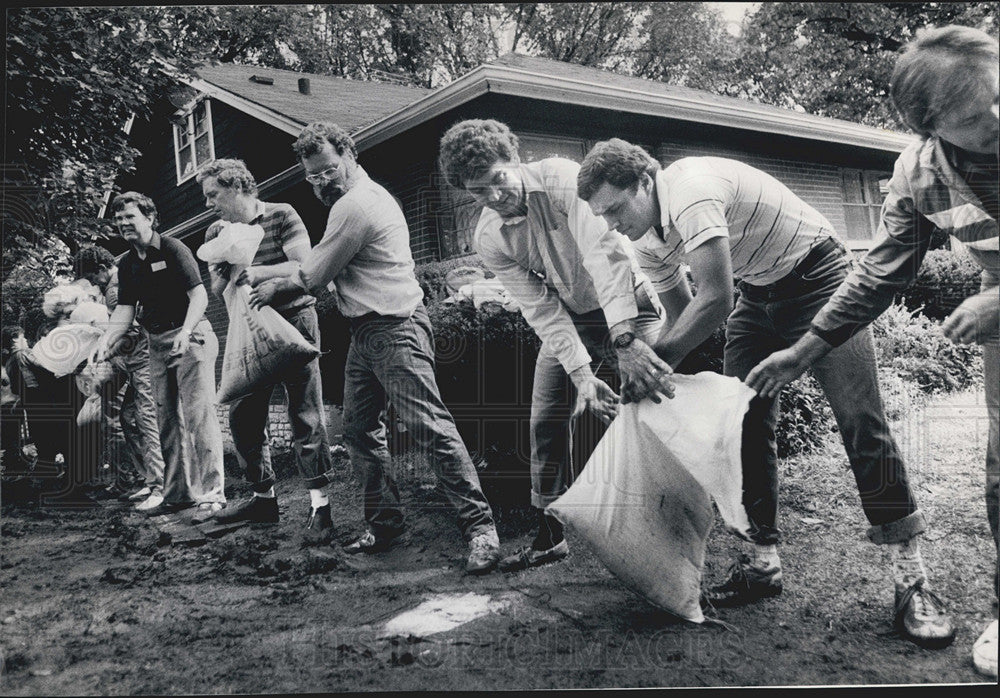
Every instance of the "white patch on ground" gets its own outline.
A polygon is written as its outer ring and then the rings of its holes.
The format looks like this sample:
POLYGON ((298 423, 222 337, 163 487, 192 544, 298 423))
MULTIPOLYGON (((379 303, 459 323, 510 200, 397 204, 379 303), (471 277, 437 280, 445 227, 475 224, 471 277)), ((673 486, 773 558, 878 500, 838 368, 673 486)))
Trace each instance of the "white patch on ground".
POLYGON ((489 596, 471 592, 462 594, 454 593, 439 594, 429 597, 419 605, 398 615, 387 622, 384 627, 384 632, 388 635, 408 635, 425 636, 450 630, 504 608, 510 603, 506 599, 494 599, 489 596))

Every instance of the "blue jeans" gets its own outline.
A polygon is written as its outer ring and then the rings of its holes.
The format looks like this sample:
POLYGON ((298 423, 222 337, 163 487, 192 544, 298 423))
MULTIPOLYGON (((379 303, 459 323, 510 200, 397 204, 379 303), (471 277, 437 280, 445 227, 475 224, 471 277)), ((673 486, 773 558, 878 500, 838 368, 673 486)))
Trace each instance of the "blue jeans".
MULTIPOLYGON (((571 416, 576 399, 572 381, 554 354, 543 346, 536 360, 533 384, 530 423, 530 448, 531 502, 534 507, 544 508, 568 490, 576 476, 571 452, 573 446, 571 416)), ((610 365, 614 365, 616 358, 610 339, 606 318, 601 309, 584 314, 570 314, 582 342, 592 356, 597 355, 610 365)), ((650 294, 637 289, 636 298, 639 314, 636 320, 637 337, 652 341, 663 322, 664 312, 658 299, 654 300, 650 294)))
MULTIPOLYGON (((871 330, 867 328, 814 364, 811 370, 824 391, 836 419, 857 485, 862 505, 871 526, 867 534, 872 541, 881 544, 905 541, 927 528, 908 483, 903 460, 889 429, 877 383, 876 364, 871 330)), ((755 287, 742 281, 738 284, 741 294, 727 323, 723 373, 744 380, 751 369, 772 353, 790 346, 809 330, 810 323, 849 272, 849 260, 841 243, 829 240, 787 276, 768 287, 755 287)), ((742 455, 744 502, 751 522, 751 537, 759 544, 777 544, 781 534, 777 527, 778 475, 775 430, 778 414, 777 400, 754 397, 744 420, 742 455)))
POLYGON ((482 491, 475 468, 450 413, 441 399, 434 373, 434 345, 431 325, 425 307, 420 303, 409 318, 370 315, 352 320, 352 337, 345 366, 344 436, 352 461, 365 469, 364 516, 376 536, 398 532, 404 528, 398 488, 389 472, 391 462, 386 440, 385 427, 380 418, 388 400, 414 440, 429 456, 440 486, 450 505, 457 510, 459 527, 466 541, 495 528, 492 512, 482 491))
MULTIPOLYGON (((328 475, 332 466, 323 408, 321 380, 318 357, 283 378, 296 462, 308 489, 320 489, 330 482, 328 475)), ((238 458, 254 491, 260 493, 266 492, 274 485, 275 479, 267 436, 269 405, 274 386, 270 386, 237 401, 229 407, 230 428, 238 458)), ((315 308, 311 306, 301 309, 286 318, 313 346, 320 347, 319 325, 315 308)))
POLYGON ((218 340, 208 321, 203 319, 194 329, 188 349, 174 366, 169 365, 169 354, 179 328, 158 334, 149 334, 150 372, 153 395, 156 403, 161 447, 165 463, 163 498, 167 503, 188 503, 225 502, 222 435, 216 412, 215 360, 218 353, 218 340))

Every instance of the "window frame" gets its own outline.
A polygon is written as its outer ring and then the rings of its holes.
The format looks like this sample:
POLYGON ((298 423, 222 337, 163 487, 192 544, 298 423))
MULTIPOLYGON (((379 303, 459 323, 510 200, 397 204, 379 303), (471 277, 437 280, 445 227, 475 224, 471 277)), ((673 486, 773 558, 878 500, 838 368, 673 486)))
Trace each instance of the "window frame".
POLYGON ((184 109, 181 123, 171 122, 174 149, 176 182, 179 185, 195 177, 200 169, 216 159, 211 103, 210 99, 205 96, 195 100, 189 107, 184 109), (205 161, 199 162, 197 156, 197 136, 208 134, 209 156, 205 161), (205 129, 204 134, 195 133, 195 113, 203 104, 205 108, 205 129), (193 168, 186 174, 181 171, 181 151, 189 148, 193 168), (179 131, 181 127, 186 128, 188 141, 183 148, 180 146, 179 131))
POLYGON ((880 183, 884 179, 887 185, 892 173, 890 172, 852 168, 841 168, 843 201, 845 224, 845 242, 852 243, 852 247, 863 246, 873 240, 877 233, 881 215, 881 210, 887 191, 887 186, 883 188, 880 183), (848 237, 852 224, 859 218, 850 212, 863 212, 867 215, 868 229, 868 237, 848 237), (854 180, 853 187, 848 184, 849 178, 854 180))

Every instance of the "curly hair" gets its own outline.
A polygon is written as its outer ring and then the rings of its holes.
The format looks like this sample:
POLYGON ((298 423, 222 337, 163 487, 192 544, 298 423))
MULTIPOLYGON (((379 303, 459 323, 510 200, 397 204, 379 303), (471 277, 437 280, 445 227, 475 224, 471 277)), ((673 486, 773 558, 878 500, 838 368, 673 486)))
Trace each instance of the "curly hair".
POLYGON ((95 245, 91 245, 78 250, 73 259, 73 265, 77 278, 85 278, 99 273, 106 268, 110 268, 115 266, 115 260, 112 254, 104 248, 95 245))
POLYGON ((983 89, 984 71, 995 68, 1000 54, 1000 43, 986 32, 966 26, 950 25, 939 28, 928 28, 920 31, 897 61, 890 82, 890 94, 895 107, 905 125, 925 138, 933 130, 935 121, 941 113, 952 105, 966 100, 983 89))
POLYGON ((229 189, 236 189, 246 194, 257 195, 257 182, 243 161, 239 159, 218 159, 203 167, 196 175, 196 181, 200 184, 206 179, 212 177, 216 178, 220 186, 229 189))
POLYGON ((633 188, 637 185, 644 173, 654 176, 660 168, 660 164, 641 147, 618 138, 608 140, 597 143, 584 158, 579 171, 577 181, 577 195, 587 202, 604 183, 623 189, 633 188))
POLYGON ((156 207, 152 200, 147 196, 138 192, 130 191, 118 195, 114 200, 111 207, 112 212, 116 213, 122 210, 130 204, 135 204, 140 212, 145 216, 150 219, 153 229, 155 230, 158 222, 158 216, 156 207))
POLYGON ((325 143, 329 143, 341 157, 349 152, 353 158, 357 159, 357 151, 355 143, 349 134, 339 126, 330 122, 313 122, 306 126, 300 133, 292 148, 300 159, 312 156, 320 151, 325 143))
POLYGON ((452 187, 461 188, 469 181, 479 177, 498 161, 519 161, 518 153, 519 141, 506 124, 492 119, 473 119, 459 122, 450 127, 441 140, 438 164, 447 181, 452 187))

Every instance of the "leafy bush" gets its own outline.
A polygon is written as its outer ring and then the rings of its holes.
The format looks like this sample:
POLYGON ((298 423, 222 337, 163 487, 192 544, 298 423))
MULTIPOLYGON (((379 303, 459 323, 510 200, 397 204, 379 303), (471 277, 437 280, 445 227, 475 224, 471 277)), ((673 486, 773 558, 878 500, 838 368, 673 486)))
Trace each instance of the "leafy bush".
POLYGON ((897 301, 901 301, 911 310, 920 310, 924 315, 937 320, 943 320, 965 299, 979 291, 980 285, 981 268, 967 253, 950 251, 946 249, 937 249, 928 252, 913 284, 897 296, 897 301))
POLYGON ((830 433, 836 429, 833 413, 819 383, 808 373, 787 386, 780 395, 780 412, 776 430, 777 449, 779 457, 784 457, 798 453, 809 453, 822 445, 830 433))
POLYGON ((424 264, 416 269, 417 280, 425 295, 425 303, 430 305, 446 298, 452 294, 445 281, 446 275, 455 268, 463 266, 480 267, 488 279, 495 275, 487 269, 476 254, 469 256, 424 264))
POLYGON ((916 311, 910 311, 900 303, 895 303, 873 323, 872 327, 876 343, 876 351, 879 365, 918 387, 923 393, 932 394, 964 389, 982 380, 981 348, 977 345, 962 345, 954 344, 944 336, 939 323, 916 311))

